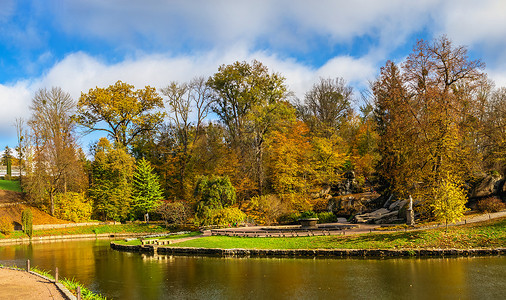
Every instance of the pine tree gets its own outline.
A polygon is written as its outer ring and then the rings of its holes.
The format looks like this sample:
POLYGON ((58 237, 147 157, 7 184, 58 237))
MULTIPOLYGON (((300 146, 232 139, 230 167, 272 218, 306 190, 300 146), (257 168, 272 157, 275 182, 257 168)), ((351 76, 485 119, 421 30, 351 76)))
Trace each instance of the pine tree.
POLYGON ((136 172, 134 173, 133 188, 133 204, 134 210, 138 217, 155 209, 163 198, 163 194, 159 182, 159 177, 153 172, 153 168, 148 161, 143 158, 138 161, 136 172))

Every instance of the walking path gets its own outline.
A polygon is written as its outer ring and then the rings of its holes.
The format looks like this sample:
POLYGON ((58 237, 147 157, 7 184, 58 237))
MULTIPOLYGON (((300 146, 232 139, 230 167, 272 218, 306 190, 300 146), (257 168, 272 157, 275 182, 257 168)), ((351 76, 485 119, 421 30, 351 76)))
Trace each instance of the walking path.
POLYGON ((54 282, 50 281, 38 276, 25 271, 4 268, 0 268, 0 300, 25 299, 32 299, 36 300, 43 299, 68 299, 63 296, 57 287, 54 282))

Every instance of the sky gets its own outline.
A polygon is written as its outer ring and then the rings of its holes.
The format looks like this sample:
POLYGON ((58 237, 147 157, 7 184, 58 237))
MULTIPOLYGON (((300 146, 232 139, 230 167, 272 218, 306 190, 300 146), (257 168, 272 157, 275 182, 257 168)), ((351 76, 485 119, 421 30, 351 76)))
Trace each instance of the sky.
MULTIPOLYGON (((36 91, 42 88, 60 87, 77 101, 82 93, 96 87, 106 87, 120 80, 141 88, 147 85, 160 89, 173 81, 186 82, 197 76, 212 76, 220 65, 241 61, 259 60, 272 71, 283 75, 290 90, 300 99, 321 78, 343 77, 354 89, 354 94, 357 99, 375 78, 386 61, 402 62, 410 52, 418 39, 430 40, 445 35, 457 45, 467 45, 470 59, 480 59, 486 63, 486 72, 498 87, 506 85, 506 0, 314 0, 310 1, 288 0, 145 0, 141 1, 129 0, 0 0, 0 151, 6 146, 15 147, 16 139, 14 124, 16 118, 30 119, 30 102, 36 91)), ((85 149, 97 136, 83 137, 81 144, 85 149)))

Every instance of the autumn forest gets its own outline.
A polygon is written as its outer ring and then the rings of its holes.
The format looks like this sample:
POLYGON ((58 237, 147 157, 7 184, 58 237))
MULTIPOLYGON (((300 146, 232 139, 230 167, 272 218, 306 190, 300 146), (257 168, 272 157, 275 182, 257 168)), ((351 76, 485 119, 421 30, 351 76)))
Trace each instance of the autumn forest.
POLYGON ((400 199, 413 198, 418 218, 454 221, 465 212, 471 186, 487 174, 506 175, 506 88, 497 88, 487 77, 484 63, 468 56, 466 47, 453 44, 446 36, 429 41, 419 40, 402 63, 386 62, 370 85, 369 91, 360 95, 338 74, 333 78, 321 78, 298 100, 286 84, 283 75, 270 70, 259 61, 239 62, 222 66, 209 78, 199 77, 187 82, 169 82, 164 88, 136 87, 121 81, 107 87, 96 87, 82 93, 79 99, 72 99, 68 93, 57 87, 39 90, 33 97, 30 120, 17 119, 18 142, 13 160, 21 169, 21 185, 30 202, 59 218, 73 221, 100 220, 142 220, 147 212, 153 218, 176 224, 191 223, 199 225, 248 223, 265 224, 289 222, 304 213, 330 220, 336 216, 328 210, 328 199, 319 191, 326 190, 331 194, 342 195, 343 181, 352 175, 355 183, 352 193, 370 193, 400 199), (88 132, 99 132, 104 136, 89 149, 81 149, 79 137, 88 132))

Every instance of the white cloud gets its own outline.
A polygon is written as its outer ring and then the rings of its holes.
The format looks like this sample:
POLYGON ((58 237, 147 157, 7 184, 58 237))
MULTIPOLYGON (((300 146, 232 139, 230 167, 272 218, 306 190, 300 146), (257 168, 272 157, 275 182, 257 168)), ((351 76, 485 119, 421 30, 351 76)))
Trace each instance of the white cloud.
POLYGON ((284 76, 289 87, 301 99, 305 93, 319 77, 344 77, 347 81, 352 83, 363 84, 374 75, 374 64, 366 59, 354 59, 350 57, 336 57, 320 68, 316 69, 299 63, 292 59, 282 59, 266 52, 248 52, 245 47, 238 46, 231 48, 229 52, 212 51, 191 56, 183 56, 173 57, 159 54, 151 55, 142 55, 136 59, 130 59, 114 64, 108 64, 83 52, 79 52, 68 55, 62 60, 57 63, 41 77, 27 81, 22 81, 9 85, 0 85, 0 106, 9 108, 0 110, 0 122, 1 134, 13 136, 15 131, 12 125, 17 117, 29 118, 29 105, 34 94, 38 89, 57 86, 70 93, 73 98, 77 100, 83 92, 87 92, 91 88, 108 86, 119 80, 132 84, 138 89, 148 85, 161 89, 171 81, 188 81, 197 76, 210 76, 215 73, 220 65, 233 63, 235 61, 249 61, 256 59, 265 64, 271 72, 277 72, 284 76))

